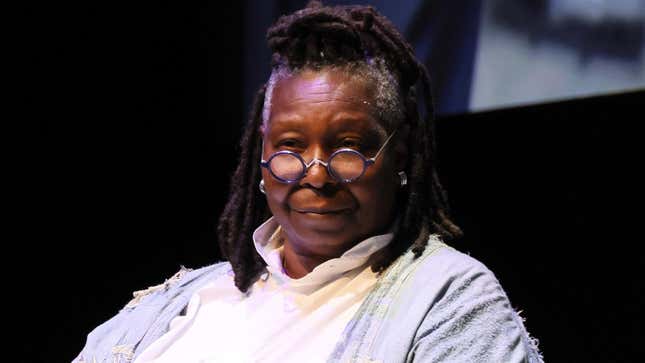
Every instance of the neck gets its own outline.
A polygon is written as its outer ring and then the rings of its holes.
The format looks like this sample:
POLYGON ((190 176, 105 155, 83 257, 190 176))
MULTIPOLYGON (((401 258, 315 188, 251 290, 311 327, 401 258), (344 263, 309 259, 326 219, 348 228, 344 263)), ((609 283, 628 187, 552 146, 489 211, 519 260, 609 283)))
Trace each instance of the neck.
POLYGON ((288 242, 285 242, 284 245, 282 259, 283 268, 286 274, 293 279, 298 279, 303 277, 312 271, 315 267, 328 260, 329 258, 299 254, 294 250, 288 242))

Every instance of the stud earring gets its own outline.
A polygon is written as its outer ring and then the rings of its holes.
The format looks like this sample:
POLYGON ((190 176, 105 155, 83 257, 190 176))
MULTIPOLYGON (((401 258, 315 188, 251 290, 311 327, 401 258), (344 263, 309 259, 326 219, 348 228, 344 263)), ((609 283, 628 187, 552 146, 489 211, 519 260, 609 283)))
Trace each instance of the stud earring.
POLYGON ((405 172, 404 171, 400 171, 398 174, 400 179, 400 186, 402 187, 406 185, 407 185, 407 176, 405 172))
POLYGON ((262 194, 266 194, 265 186, 263 178, 261 181, 260 179, 259 185, 259 189, 262 194))

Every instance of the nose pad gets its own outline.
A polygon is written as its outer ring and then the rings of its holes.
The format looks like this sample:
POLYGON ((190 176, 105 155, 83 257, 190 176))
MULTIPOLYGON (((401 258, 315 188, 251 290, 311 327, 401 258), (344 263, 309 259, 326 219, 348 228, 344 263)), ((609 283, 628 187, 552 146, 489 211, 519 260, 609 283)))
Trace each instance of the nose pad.
POLYGON ((310 170, 316 166, 320 166, 324 171, 324 172, 329 174, 328 169, 328 164, 325 162, 319 159, 316 158, 311 160, 307 165, 306 163, 305 172, 305 177, 308 173, 309 175, 310 170))
POLYGON ((311 160, 308 164, 306 164, 305 174, 303 178, 303 183, 312 185, 317 188, 322 188, 326 184, 335 182, 335 180, 329 172, 328 167, 328 163, 316 158, 311 160), (316 168, 314 167, 319 166, 316 168))
POLYGON ((308 170, 312 167, 316 165, 320 165, 326 169, 327 169, 328 165, 327 163, 317 158, 313 158, 307 165, 306 163, 306 170, 308 170))

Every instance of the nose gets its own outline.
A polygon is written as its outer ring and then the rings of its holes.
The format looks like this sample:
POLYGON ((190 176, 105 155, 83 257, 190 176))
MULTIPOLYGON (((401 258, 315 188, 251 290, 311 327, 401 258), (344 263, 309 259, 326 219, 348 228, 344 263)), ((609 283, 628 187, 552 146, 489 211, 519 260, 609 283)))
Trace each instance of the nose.
POLYGON ((301 185, 307 185, 319 189, 323 188, 326 184, 336 183, 336 180, 328 173, 327 163, 323 161, 325 156, 321 149, 313 153, 313 158, 309 161, 307 169, 305 170, 305 174, 301 181, 301 185))

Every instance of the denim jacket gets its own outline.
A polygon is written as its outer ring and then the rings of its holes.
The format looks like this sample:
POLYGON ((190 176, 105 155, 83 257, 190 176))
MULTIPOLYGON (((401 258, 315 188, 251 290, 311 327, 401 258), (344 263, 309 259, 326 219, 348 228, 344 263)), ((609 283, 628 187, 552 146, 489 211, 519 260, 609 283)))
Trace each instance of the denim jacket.
MULTIPOLYGON (((543 362, 536 341, 529 336, 519 315, 513 310, 507 297, 493 273, 478 261, 444 244, 435 236, 431 236, 423 254, 415 259, 410 249, 380 275, 377 283, 345 328, 328 362, 543 362)), ((131 362, 148 346, 168 331, 171 320, 182 313, 194 292, 208 282, 233 271, 230 264, 223 262, 195 270, 182 269, 174 276, 162 284, 134 293, 134 298, 115 316, 95 329, 88 335, 86 345, 73 363, 90 362, 131 362)))

